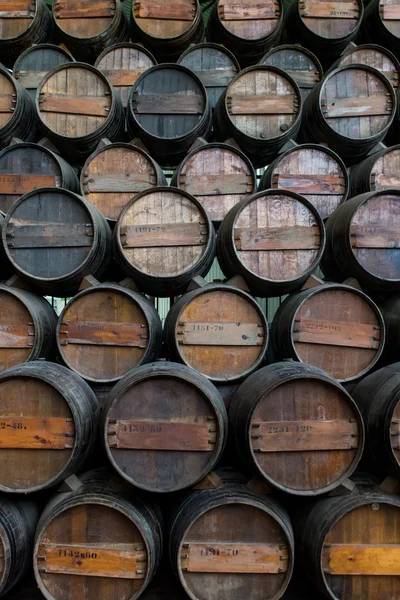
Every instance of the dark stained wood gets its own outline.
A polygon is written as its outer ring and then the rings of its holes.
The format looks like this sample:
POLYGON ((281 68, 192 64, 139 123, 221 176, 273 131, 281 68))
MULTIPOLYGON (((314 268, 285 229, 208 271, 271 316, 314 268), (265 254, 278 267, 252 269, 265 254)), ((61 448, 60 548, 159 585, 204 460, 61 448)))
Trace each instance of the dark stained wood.
POLYGON ((366 4, 365 17, 360 32, 360 42, 371 44, 379 44, 390 51, 397 57, 400 47, 399 4, 397 0, 390 4, 385 0, 373 0, 373 2, 366 4))

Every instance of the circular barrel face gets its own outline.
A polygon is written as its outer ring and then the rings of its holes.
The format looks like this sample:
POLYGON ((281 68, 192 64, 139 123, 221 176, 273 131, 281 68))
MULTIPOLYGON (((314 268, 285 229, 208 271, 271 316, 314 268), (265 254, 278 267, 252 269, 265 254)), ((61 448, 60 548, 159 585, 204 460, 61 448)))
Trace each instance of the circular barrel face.
POLYGON ((188 70, 178 65, 159 65, 149 70, 138 79, 132 88, 128 106, 134 119, 145 132, 153 137, 171 139, 181 138, 195 129, 203 118, 207 107, 207 99, 205 90, 200 81, 188 70))
POLYGON ((81 187, 83 196, 98 208, 103 215, 110 221, 116 221, 125 205, 132 199, 135 194, 156 186, 159 182, 159 177, 155 164, 145 152, 127 144, 116 144, 107 146, 96 152, 87 160, 81 174, 81 187))
POLYGON ((336 521, 325 538, 322 549, 321 564, 324 580, 332 598, 354 600, 358 600, 361 596, 366 600, 375 600, 379 598, 397 598, 400 593, 400 534, 400 507, 384 501, 380 495, 379 501, 375 501, 373 496, 362 505, 349 510, 336 521))
POLYGON ((295 45, 289 46, 290 45, 277 47, 272 50, 260 61, 259 65, 269 65, 277 67, 283 70, 291 76, 298 85, 304 98, 308 93, 322 78, 323 74, 322 69, 317 58, 309 51, 295 45))
POLYGON ((27 194, 21 198, 13 205, 3 233, 6 249, 12 262, 18 270, 25 273, 31 277, 40 280, 60 279, 80 268, 87 259, 97 239, 92 217, 83 200, 77 195, 61 190, 47 188, 27 194))
POLYGON ((100 598, 104 600, 134 600, 139 596, 148 572, 148 556, 145 540, 137 524, 110 499, 107 503, 96 496, 93 500, 83 497, 74 501, 75 505, 58 511, 47 523, 36 540, 34 564, 35 576, 42 592, 48 600, 66 600, 73 597, 100 598))
POLYGON ((400 4, 399 0, 392 0, 390 3, 386 0, 379 0, 379 12, 380 18, 385 28, 396 38, 400 38, 400 4))
POLYGON ((184 304, 179 313, 175 315, 174 340, 178 352, 182 361, 212 380, 220 382, 240 378, 257 368, 264 356, 268 341, 268 326, 260 307, 249 295, 230 289, 224 289, 221 285, 220 289, 205 290, 184 304))
POLYGON ((358 28, 362 14, 362 0, 344 0, 334 5, 330 2, 326 0, 298 0, 298 9, 300 17, 307 28, 316 35, 322 38, 331 39, 343 38, 348 36, 358 28))
POLYGON ((14 114, 17 103, 17 90, 12 78, 7 71, 2 69, 0 72, 0 130, 10 122, 14 114))
POLYGON ((37 103, 39 118, 50 130, 60 136, 71 138, 77 138, 84 137, 96 131, 102 127, 107 119, 111 109, 112 103, 111 87, 102 74, 92 67, 79 63, 71 63, 56 68, 47 75, 38 88, 39 92, 37 103))
POLYGON ((9 2, 3 2, 0 14, 0 39, 13 39, 25 33, 31 25, 37 11, 37 0, 21 0, 17 3, 9 2))
POLYGON ((63 181, 61 168, 59 163, 52 153, 35 144, 15 144, 5 148, 0 154, 0 210, 6 214, 17 199, 26 193, 38 188, 45 187, 62 187, 63 181))
POLYGON ((370 176, 370 187, 372 191, 379 191, 388 188, 400 188, 400 147, 398 146, 392 148, 388 148, 388 150, 376 160, 371 169, 370 176))
POLYGON ((0 381, 0 422, 1 438, 0 453, 2 465, 0 477, 0 490, 11 492, 30 492, 47 486, 59 476, 69 462, 75 445, 75 427, 74 418, 69 406, 58 390, 47 383, 38 379, 14 376, 0 381))
MULTIPOLYGON (((382 47, 373 45, 366 45, 364 46, 357 47, 343 56, 339 62, 339 66, 342 66, 350 64, 360 64, 369 66, 375 68, 388 78, 395 90, 399 87, 399 64, 397 60, 391 52, 382 47)), ((400 10, 399 12, 399 19, 400 17, 400 10)))
POLYGON ((69 53, 55 45, 47 44, 42 44, 32 47, 27 50, 19 57, 14 65, 13 72, 13 76, 27 89, 32 91, 32 96, 34 96, 36 90, 43 78, 49 71, 58 66, 75 61, 69 53))
POLYGON ((191 600, 228 600, 241 597, 246 589, 246 596, 254 600, 279 599, 283 594, 290 576, 292 557, 288 536, 279 522, 265 510, 249 501, 230 500, 221 498, 216 506, 207 508, 189 527, 185 533, 180 546, 180 555, 178 559, 178 575, 191 600))
POLYGON ((255 40, 269 36, 274 32, 278 25, 282 16, 282 8, 279 0, 264 0, 260 2, 257 0, 218 0, 217 8, 219 19, 228 32, 238 38, 249 40, 255 40))
POLYGON ((360 376, 371 368, 375 364, 382 352, 385 340, 384 323, 376 306, 365 296, 345 287, 329 289, 330 286, 320 291, 318 290, 303 301, 291 319, 291 332, 295 353, 302 362, 319 367, 338 380, 349 380, 360 376))
POLYGON ((361 453, 363 436, 361 419, 355 405, 343 389, 327 382, 301 376, 294 380, 279 383, 270 391, 261 396, 249 419, 249 435, 253 460, 263 477, 282 490, 297 494, 308 493, 313 489, 320 494, 325 488, 336 487, 338 481, 354 468, 361 453))
POLYGON ((100 70, 119 93, 125 107, 127 106, 129 97, 130 89, 140 75, 148 69, 156 64, 154 57, 146 50, 139 45, 129 44, 122 44, 108 48, 100 55, 95 64, 96 68, 100 70))
POLYGON ((286 189, 297 193, 308 199, 317 209, 321 217, 325 219, 347 198, 348 190, 348 178, 346 169, 341 159, 327 149, 321 147, 304 145, 284 154, 281 159, 276 160, 271 177, 271 188, 286 189))
POLYGON ((394 189, 380 192, 363 202, 356 211, 350 223, 349 234, 352 251, 359 265, 367 272, 380 279, 400 281, 400 250, 398 242, 398 225, 400 214, 400 194, 394 189))
POLYGON ((90 4, 81 2, 78 0, 68 0, 68 3, 64 3, 63 0, 56 0, 53 5, 53 13, 57 26, 65 33, 74 38, 92 38, 98 36, 106 30, 111 24, 118 9, 116 0, 91 0, 90 4))
POLYGON ((149 316, 150 307, 145 298, 117 286, 107 285, 84 291, 70 301, 61 315, 57 331, 58 345, 61 356, 66 364, 85 379, 95 382, 109 382, 118 380, 130 370, 145 361, 150 351, 153 358, 151 345, 160 340, 154 340, 154 329, 162 330, 155 313, 149 316))
POLYGON ((192 153, 180 167, 176 183, 181 188, 197 198, 203 205, 212 221, 221 222, 230 209, 245 196, 256 191, 257 181, 253 167, 246 156, 226 146, 209 145, 201 148, 192 153))
POLYGON ((227 88, 225 103, 227 112, 232 123, 241 133, 249 137, 267 141, 272 138, 278 138, 295 124, 299 116, 300 97, 299 91, 285 73, 272 67, 261 66, 247 68, 235 78, 227 88))
POLYGON ((317 263, 322 252, 324 233, 317 216, 312 209, 300 196, 296 196, 283 192, 275 194, 271 191, 264 194, 257 194, 241 208, 236 216, 233 226, 232 236, 237 255, 241 263, 247 270, 261 279, 276 282, 288 281, 300 278, 317 263))
POLYGON ((156 0, 135 0, 132 4, 132 12, 136 25, 146 34, 154 38, 165 39, 169 39, 183 36, 192 26, 199 8, 197 0, 169 0, 167 3, 156 0))
POLYGON ((210 239, 210 232, 207 217, 203 208, 193 198, 177 190, 165 188, 159 188, 154 191, 150 190, 136 196, 125 208, 118 219, 116 233, 119 250, 127 263, 142 274, 156 278, 172 278, 185 273, 200 262, 208 247, 210 239))
POLYGON ((353 65, 339 68, 326 78, 320 91, 319 99, 320 109, 327 124, 340 136, 355 139, 365 139, 381 134, 390 123, 394 114, 394 102, 393 89, 389 82, 376 69, 353 65))

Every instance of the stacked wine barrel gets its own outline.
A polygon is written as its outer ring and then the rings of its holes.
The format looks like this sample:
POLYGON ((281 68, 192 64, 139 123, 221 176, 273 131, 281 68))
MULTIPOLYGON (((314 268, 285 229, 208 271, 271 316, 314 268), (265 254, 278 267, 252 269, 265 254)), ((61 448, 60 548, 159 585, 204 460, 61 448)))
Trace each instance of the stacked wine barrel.
POLYGON ((213 0, 53 0, 0 0, 0 598, 23 598, 17 585, 32 568, 38 593, 48 600, 162 600, 166 593, 171 600, 303 600, 322 596, 338 600, 400 600, 400 5, 382 0, 213 0), (161 571, 169 583, 154 584, 161 571))

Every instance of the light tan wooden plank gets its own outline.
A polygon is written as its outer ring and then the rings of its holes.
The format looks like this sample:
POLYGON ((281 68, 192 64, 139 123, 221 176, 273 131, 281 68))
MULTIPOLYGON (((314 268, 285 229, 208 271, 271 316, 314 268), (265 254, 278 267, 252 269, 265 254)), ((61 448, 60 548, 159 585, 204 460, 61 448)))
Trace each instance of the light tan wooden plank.
POLYGON ((379 328, 372 325, 357 323, 334 322, 312 319, 303 319, 295 319, 293 333, 293 341, 298 342, 360 348, 371 348, 378 349, 380 345, 380 340, 381 334, 379 328))
POLYGON ((181 560, 182 570, 198 573, 270 573, 283 573, 287 571, 289 562, 287 547, 283 545, 224 543, 194 543, 184 544, 181 560))
POLYGON ((327 106, 321 106, 325 119, 340 118, 359 117, 384 116, 392 112, 392 107, 391 98, 382 93, 380 94, 372 94, 369 96, 353 96, 349 98, 335 98, 335 102, 327 106))
POLYGON ((75 431, 73 422, 62 418, 10 417, 0 416, 0 448, 5 449, 35 449, 33 450, 49 449, 56 450, 68 448, 73 448, 75 431))
POLYGON ((235 115, 258 115, 295 114, 298 112, 297 101, 295 94, 266 94, 261 93, 252 95, 241 95, 237 94, 232 96, 227 96, 227 107, 230 114, 235 115))
POLYGON ((71 114, 91 116, 102 116, 107 117, 110 104, 110 101, 104 97, 88 96, 80 96, 64 95, 45 93, 41 93, 39 101, 39 106, 41 111, 65 114, 71 114))
POLYGON ((357 19, 360 13, 358 5, 347 2, 338 2, 315 0, 300 0, 299 7, 301 17, 306 18, 316 18, 327 19, 331 18, 342 19, 357 19))
POLYGON ((178 324, 177 335, 178 343, 185 345, 229 346, 254 346, 263 345, 264 341, 264 336, 262 328, 253 323, 191 323, 178 324))
POLYGON ((244 229, 236 228, 234 233, 236 249, 244 251, 249 250, 300 250, 320 248, 320 231, 318 227, 290 226, 288 227, 267 227, 255 229, 244 229))
POLYGON ((124 247, 141 248, 177 246, 191 246, 202 245, 207 243, 208 236, 207 225, 199 223, 170 223, 166 224, 136 225, 121 226, 121 242, 124 247))
POLYGON ((369 575, 382 576, 400 576, 400 545, 359 545, 333 544, 324 546, 323 551, 323 568, 324 572, 336 575, 360 575, 365 576, 369 575))
POLYGON ((41 187, 60 187, 60 179, 55 176, 48 175, 26 174, 0 174, 0 188, 2 194, 17 195, 22 195, 28 192, 41 187))

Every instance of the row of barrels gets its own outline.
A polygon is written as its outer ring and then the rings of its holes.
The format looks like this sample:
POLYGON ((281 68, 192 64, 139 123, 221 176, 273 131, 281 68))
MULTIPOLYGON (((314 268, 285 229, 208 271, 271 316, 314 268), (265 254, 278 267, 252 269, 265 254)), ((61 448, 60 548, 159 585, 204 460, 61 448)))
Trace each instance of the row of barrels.
POLYGON ((248 598, 252 600, 279 600, 290 583, 295 563, 310 580, 310 595, 318 591, 335 600, 379 600, 383 597, 396 598, 398 594, 399 565, 398 556, 400 505, 399 496, 381 490, 374 482, 360 478, 351 492, 308 502, 295 513, 289 512, 273 494, 253 492, 252 481, 226 468, 216 474, 213 488, 194 489, 175 501, 168 513, 165 527, 159 509, 148 498, 132 495, 123 482, 105 470, 90 471, 67 481, 46 506, 38 521, 38 510, 34 503, 26 501, 14 502, 5 496, 0 497, 0 539, 2 550, 2 579, 0 583, 0 595, 6 593, 32 564, 39 589, 47 600, 63 600, 67 597, 109 600, 135 600, 141 596, 157 571, 165 544, 168 551, 171 566, 184 590, 192 600, 234 600, 248 598))

